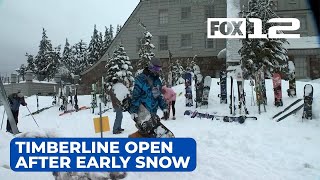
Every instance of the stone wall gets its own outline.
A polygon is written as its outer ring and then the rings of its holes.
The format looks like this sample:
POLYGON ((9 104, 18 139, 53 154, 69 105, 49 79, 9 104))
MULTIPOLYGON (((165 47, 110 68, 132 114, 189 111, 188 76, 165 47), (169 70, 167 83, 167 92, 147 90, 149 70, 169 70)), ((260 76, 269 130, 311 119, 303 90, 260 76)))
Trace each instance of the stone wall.
POLYGON ((39 93, 44 96, 49 96, 53 94, 54 92, 54 86, 58 86, 57 85, 56 83, 48 83, 40 82, 42 83, 32 82, 25 82, 21 83, 14 83, 6 84, 4 85, 7 95, 17 92, 19 90, 26 96, 31 96, 39 93))

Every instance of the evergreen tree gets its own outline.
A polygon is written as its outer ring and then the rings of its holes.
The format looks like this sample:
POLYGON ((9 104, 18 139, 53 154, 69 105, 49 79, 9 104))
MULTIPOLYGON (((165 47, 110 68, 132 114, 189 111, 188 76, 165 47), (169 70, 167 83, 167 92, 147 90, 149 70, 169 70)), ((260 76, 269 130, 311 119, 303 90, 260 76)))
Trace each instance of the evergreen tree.
MULTIPOLYGON (((287 53, 287 49, 283 45, 284 43, 288 43, 286 39, 271 39, 267 38, 263 39, 257 39, 247 38, 242 40, 242 47, 239 51, 241 58, 243 72, 245 77, 254 76, 255 72, 259 69, 264 66, 267 74, 271 75, 274 71, 286 73, 288 69, 287 66, 287 62, 288 58, 287 53)), ((272 3, 268 0, 250 0, 249 3, 248 12, 244 16, 247 20, 247 25, 246 29, 248 34, 253 34, 254 30, 253 24, 248 21, 248 18, 258 18, 262 20, 262 34, 268 34, 268 29, 276 24, 272 23, 267 23, 268 20, 272 18, 279 18, 273 11, 272 3)))
POLYGON ((110 58, 107 64, 106 69, 107 67, 107 72, 106 81, 108 82, 107 84, 107 88, 110 88, 110 82, 115 78, 116 78, 121 82, 125 84, 128 88, 131 88, 133 85, 134 78, 133 77, 132 71, 133 69, 129 58, 124 50, 124 49, 123 45, 120 44, 116 50, 114 52, 112 58, 110 58))
POLYGON ((25 74, 27 70, 27 67, 23 64, 19 67, 21 68, 16 69, 17 72, 19 76, 19 78, 22 77, 23 82, 25 79, 25 74))
POLYGON ((60 45, 56 47, 50 52, 49 58, 47 64, 47 73, 46 77, 48 81, 51 79, 53 79, 56 73, 57 73, 61 63, 61 57, 60 53, 61 47, 60 45))
POLYGON ((109 31, 109 35, 111 39, 111 42, 114 38, 114 29, 112 25, 110 23, 109 31))
POLYGON ((118 24, 117 26, 116 35, 119 33, 122 27, 122 26, 118 24))
POLYGON ((29 70, 33 72, 35 72, 35 68, 34 59, 33 55, 26 53, 26 55, 25 55, 27 58, 27 65, 26 70, 28 71, 29 70))
POLYGON ((43 28, 42 36, 42 40, 40 41, 39 50, 37 55, 35 58, 34 63, 36 68, 35 69, 35 73, 40 81, 44 80, 47 76, 48 78, 48 62, 51 62, 52 51, 53 51, 52 45, 46 34, 46 30, 43 28))
POLYGON ((141 42, 141 46, 140 48, 139 55, 140 59, 139 59, 137 67, 138 67, 138 70, 142 70, 143 69, 148 65, 151 58, 155 56, 153 52, 151 51, 156 48, 155 47, 151 42, 152 38, 152 34, 148 31, 146 31, 145 30, 144 35, 140 42, 141 42))
POLYGON ((74 59, 72 49, 69 43, 67 38, 66 41, 63 52, 61 60, 61 66, 67 68, 68 70, 72 70, 71 69, 73 65, 72 62, 73 64, 73 57, 74 59))
POLYGON ((89 44, 88 51, 88 62, 90 66, 91 66, 97 62, 100 58, 101 57, 102 39, 100 39, 98 30, 96 29, 96 25, 94 25, 94 29, 93 34, 91 37, 91 40, 89 44))
POLYGON ((81 40, 81 41, 75 44, 72 49, 72 53, 73 53, 71 73, 78 75, 87 68, 89 63, 88 62, 88 58, 87 47, 86 43, 81 40))
POLYGON ((184 83, 184 79, 183 78, 185 71, 179 60, 176 60, 172 66, 172 70, 173 86, 174 86, 184 83))
POLYGON ((107 51, 111 44, 112 40, 112 36, 109 31, 108 27, 105 27, 105 31, 102 45, 101 50, 101 55, 103 56, 107 51))

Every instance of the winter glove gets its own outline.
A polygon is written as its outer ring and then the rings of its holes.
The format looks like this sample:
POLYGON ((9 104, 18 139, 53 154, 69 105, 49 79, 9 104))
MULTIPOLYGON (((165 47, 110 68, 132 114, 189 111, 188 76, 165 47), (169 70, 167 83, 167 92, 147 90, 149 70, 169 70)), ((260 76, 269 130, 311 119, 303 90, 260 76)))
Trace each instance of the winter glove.
POLYGON ((164 111, 163 109, 163 116, 165 120, 168 120, 169 118, 169 112, 166 108, 164 111))

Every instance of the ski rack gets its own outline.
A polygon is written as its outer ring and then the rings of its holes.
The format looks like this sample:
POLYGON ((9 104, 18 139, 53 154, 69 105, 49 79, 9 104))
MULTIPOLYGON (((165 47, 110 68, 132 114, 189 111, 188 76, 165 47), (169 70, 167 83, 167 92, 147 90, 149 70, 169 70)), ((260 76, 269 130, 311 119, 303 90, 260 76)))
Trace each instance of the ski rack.
POLYGON ((4 108, 8 117, 11 128, 13 134, 18 134, 19 132, 18 128, 15 122, 15 120, 10 107, 6 93, 4 86, 0 77, 0 98, 4 106, 4 108))

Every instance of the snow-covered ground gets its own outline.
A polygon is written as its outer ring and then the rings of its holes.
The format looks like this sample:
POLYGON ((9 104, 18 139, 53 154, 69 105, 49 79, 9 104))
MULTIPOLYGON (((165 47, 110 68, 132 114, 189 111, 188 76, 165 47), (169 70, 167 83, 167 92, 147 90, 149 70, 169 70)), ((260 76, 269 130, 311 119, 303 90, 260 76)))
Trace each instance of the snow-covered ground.
MULTIPOLYGON (((313 120, 301 122, 302 110, 280 122, 272 121, 272 116, 297 99, 303 97, 303 86, 309 82, 297 82, 297 98, 288 98, 286 91, 288 83, 283 80, 283 97, 284 107, 273 107, 273 97, 272 82, 267 80, 267 88, 268 102, 267 111, 258 116, 258 108, 251 105, 252 90, 247 81, 245 87, 247 106, 250 114, 258 117, 258 121, 248 120, 243 124, 222 122, 218 120, 191 118, 182 114, 187 109, 195 110, 195 107, 189 108, 185 107, 185 97, 181 95, 177 97, 176 110, 177 120, 170 120, 162 122, 178 137, 190 137, 195 139, 197 143, 197 167, 194 172, 182 173, 169 172, 163 173, 128 172, 127 180, 160 180, 164 179, 171 180, 177 179, 192 180, 237 180, 241 179, 252 180, 268 180, 272 179, 279 180, 320 180, 320 113, 319 108, 320 84, 312 82, 314 89, 313 120)), ((62 137, 100 137, 100 134, 94 134, 93 120, 94 116, 89 109, 70 114, 59 116, 58 107, 54 107, 34 116, 41 129, 36 126, 31 116, 24 116, 30 113, 23 105, 20 109, 20 116, 19 129, 23 132, 33 131, 50 132, 62 137)), ((54 179, 51 173, 18 173, 10 170, 9 155, 9 142, 14 137, 5 132, 5 121, 0 134, 0 180, 41 180, 54 179)), ((229 115, 229 105, 221 105, 217 96, 221 88, 217 84, 218 79, 213 79, 211 89, 208 109, 198 109, 199 112, 216 113, 220 115, 229 115)), ((110 132, 104 133, 104 137, 126 137, 136 129, 128 113, 124 113, 123 126, 125 130, 122 134, 114 135, 110 132)), ((52 102, 52 97, 39 97, 40 108, 50 106, 52 102)), ((37 110, 36 103, 36 96, 26 98, 29 108, 32 112, 37 110)), ((91 96, 79 96, 79 105, 90 106, 91 96)), ((111 128, 115 117, 115 112, 109 111, 104 114, 110 117, 111 128)), ((184 91, 184 85, 174 87, 178 95, 184 91)), ((3 112, 3 107, 0 107, 0 112, 3 112)), ((158 115, 162 115, 161 110, 158 115)))

